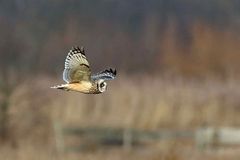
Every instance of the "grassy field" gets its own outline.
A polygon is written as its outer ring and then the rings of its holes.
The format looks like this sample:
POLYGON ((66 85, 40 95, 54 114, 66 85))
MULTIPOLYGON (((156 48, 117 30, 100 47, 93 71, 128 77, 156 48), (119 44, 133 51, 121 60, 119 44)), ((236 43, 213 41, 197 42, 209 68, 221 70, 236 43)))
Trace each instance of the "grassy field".
POLYGON ((8 113, 7 130, 8 136, 1 142, 0 151, 1 159, 8 160, 16 159, 21 160, 35 160, 66 159, 70 160, 85 159, 114 160, 127 159, 131 160, 138 159, 166 160, 205 159, 239 159, 240 155, 240 148, 227 148, 223 150, 208 150, 202 151, 196 148, 193 141, 174 139, 154 141, 140 147, 134 147, 130 150, 125 150, 121 147, 94 147, 88 151, 80 152, 65 152, 59 153, 56 144, 56 134, 54 131, 54 124, 58 123, 64 126, 87 127, 104 127, 127 128, 133 128, 146 131, 156 131, 162 129, 187 130, 193 130, 199 127, 207 126, 222 127, 226 126, 239 127, 240 123, 239 119, 240 107, 240 81, 236 78, 230 77, 224 80, 219 80, 213 77, 199 80, 168 76, 156 77, 138 76, 132 77, 120 76, 114 81, 109 83, 107 92, 100 95, 87 95, 71 92, 65 92, 50 89, 49 87, 56 84, 61 83, 61 81, 44 76, 28 80, 26 80, 15 87, 8 99, 8 113))

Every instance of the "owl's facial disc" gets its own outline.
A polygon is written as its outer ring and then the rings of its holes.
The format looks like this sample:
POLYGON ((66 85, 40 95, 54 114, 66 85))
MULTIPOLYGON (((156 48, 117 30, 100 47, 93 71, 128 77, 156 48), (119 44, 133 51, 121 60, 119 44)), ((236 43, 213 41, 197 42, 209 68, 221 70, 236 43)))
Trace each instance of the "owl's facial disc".
POLYGON ((103 80, 102 79, 97 82, 98 83, 97 87, 98 85, 98 89, 101 93, 106 91, 107 87, 107 83, 103 80))

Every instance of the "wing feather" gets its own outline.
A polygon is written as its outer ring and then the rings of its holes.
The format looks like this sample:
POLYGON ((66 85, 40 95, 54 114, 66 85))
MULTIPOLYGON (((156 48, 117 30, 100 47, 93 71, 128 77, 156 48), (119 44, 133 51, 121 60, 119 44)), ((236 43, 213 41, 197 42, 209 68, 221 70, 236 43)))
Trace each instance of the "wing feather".
POLYGON ((84 49, 82 46, 81 48, 77 47, 73 47, 69 52, 66 58, 65 63, 65 68, 63 72, 63 80, 67 82, 67 83, 85 81, 90 81, 91 70, 90 69, 89 63, 85 55, 84 49))
POLYGON ((91 76, 92 80, 102 79, 105 80, 111 80, 115 78, 117 73, 117 71, 110 68, 109 70, 105 70, 99 73, 95 74, 91 76))

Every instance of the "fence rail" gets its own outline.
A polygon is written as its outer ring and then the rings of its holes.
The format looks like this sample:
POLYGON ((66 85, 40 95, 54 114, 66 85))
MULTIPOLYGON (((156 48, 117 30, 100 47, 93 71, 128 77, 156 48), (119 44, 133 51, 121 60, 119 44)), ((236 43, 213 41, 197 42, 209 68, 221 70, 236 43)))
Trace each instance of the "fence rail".
POLYGON ((69 150, 66 148, 71 148, 77 150, 76 148, 82 149, 82 146, 75 147, 71 147, 65 146, 65 138, 70 137, 75 137, 75 141, 77 138, 88 140, 84 142, 89 144, 89 142, 94 143, 100 145, 118 145, 122 146, 126 149, 130 149, 135 145, 139 145, 147 141, 165 140, 178 139, 190 139, 195 141, 196 147, 201 149, 218 147, 222 145, 240 145, 240 128, 212 128, 214 127, 202 128, 196 129, 195 131, 183 130, 170 130, 148 131, 144 131, 133 129, 106 128, 89 128, 67 127, 61 127, 58 123, 55 127, 57 149, 61 152, 64 150, 69 150))
POLYGON ((228 128, 230 127, 222 128, 216 128, 211 127, 207 128, 201 128, 195 131, 195 139, 197 146, 201 148, 210 147, 214 147, 224 145, 240 145, 240 128, 228 128))

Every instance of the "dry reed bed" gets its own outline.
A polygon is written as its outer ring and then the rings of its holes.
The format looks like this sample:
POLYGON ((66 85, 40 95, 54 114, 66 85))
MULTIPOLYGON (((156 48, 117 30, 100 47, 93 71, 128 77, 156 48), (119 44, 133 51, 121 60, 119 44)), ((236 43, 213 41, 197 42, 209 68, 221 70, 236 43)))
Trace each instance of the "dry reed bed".
POLYGON ((102 126, 125 127, 144 129, 178 128, 190 129, 204 125, 223 126, 238 126, 240 122, 238 119, 238 115, 240 111, 240 102, 239 98, 240 94, 239 85, 238 81, 232 80, 222 82, 211 80, 200 82, 192 80, 174 79, 176 80, 157 78, 139 78, 131 79, 121 78, 110 84, 109 89, 105 94, 92 96, 73 93, 63 93, 61 92, 55 93, 56 97, 55 98, 53 113, 57 112, 62 115, 59 117, 63 123, 74 125, 87 126, 102 126))
POLYGON ((20 124, 22 120, 24 125, 27 123, 47 123, 47 121, 57 121, 66 125, 87 126, 126 127, 144 129, 178 128, 181 129, 190 129, 205 125, 218 126, 239 126, 240 124, 238 117, 240 110, 240 82, 236 79, 229 79, 225 81, 219 81, 212 79, 203 80, 203 81, 190 80, 179 78, 162 78, 158 77, 146 78, 136 78, 119 77, 115 82, 110 82, 106 93, 98 95, 88 95, 72 92, 65 92, 58 90, 53 90, 48 87, 57 82, 44 78, 34 81, 29 81, 17 87, 11 97, 10 102, 10 120, 15 120, 20 124))
MULTIPOLYGON (((111 127, 134 128, 149 130, 157 130, 163 128, 186 129, 193 129, 203 125, 220 126, 239 126, 240 98, 240 82, 236 79, 230 78, 224 81, 212 79, 208 79, 200 81, 180 78, 154 77, 120 77, 109 84, 108 91, 100 95, 87 95, 71 92, 64 92, 50 89, 49 86, 60 82, 44 77, 26 81, 18 86, 11 95, 9 103, 9 135, 12 142, 17 148, 1 147, 0 154, 5 159, 35 159, 35 155, 42 154, 37 159, 59 159, 56 152, 55 139, 53 129, 53 123, 57 122, 67 126, 96 126, 111 127)), ((238 152, 233 152, 229 154, 220 155, 217 153, 199 153, 194 147, 173 140, 169 142, 157 142, 148 147, 143 150, 139 149, 126 153, 121 150, 117 149, 100 150, 87 153, 71 154, 63 154, 60 159, 133 159, 164 159, 168 160, 195 159, 225 159, 234 158, 239 156, 238 152)))

